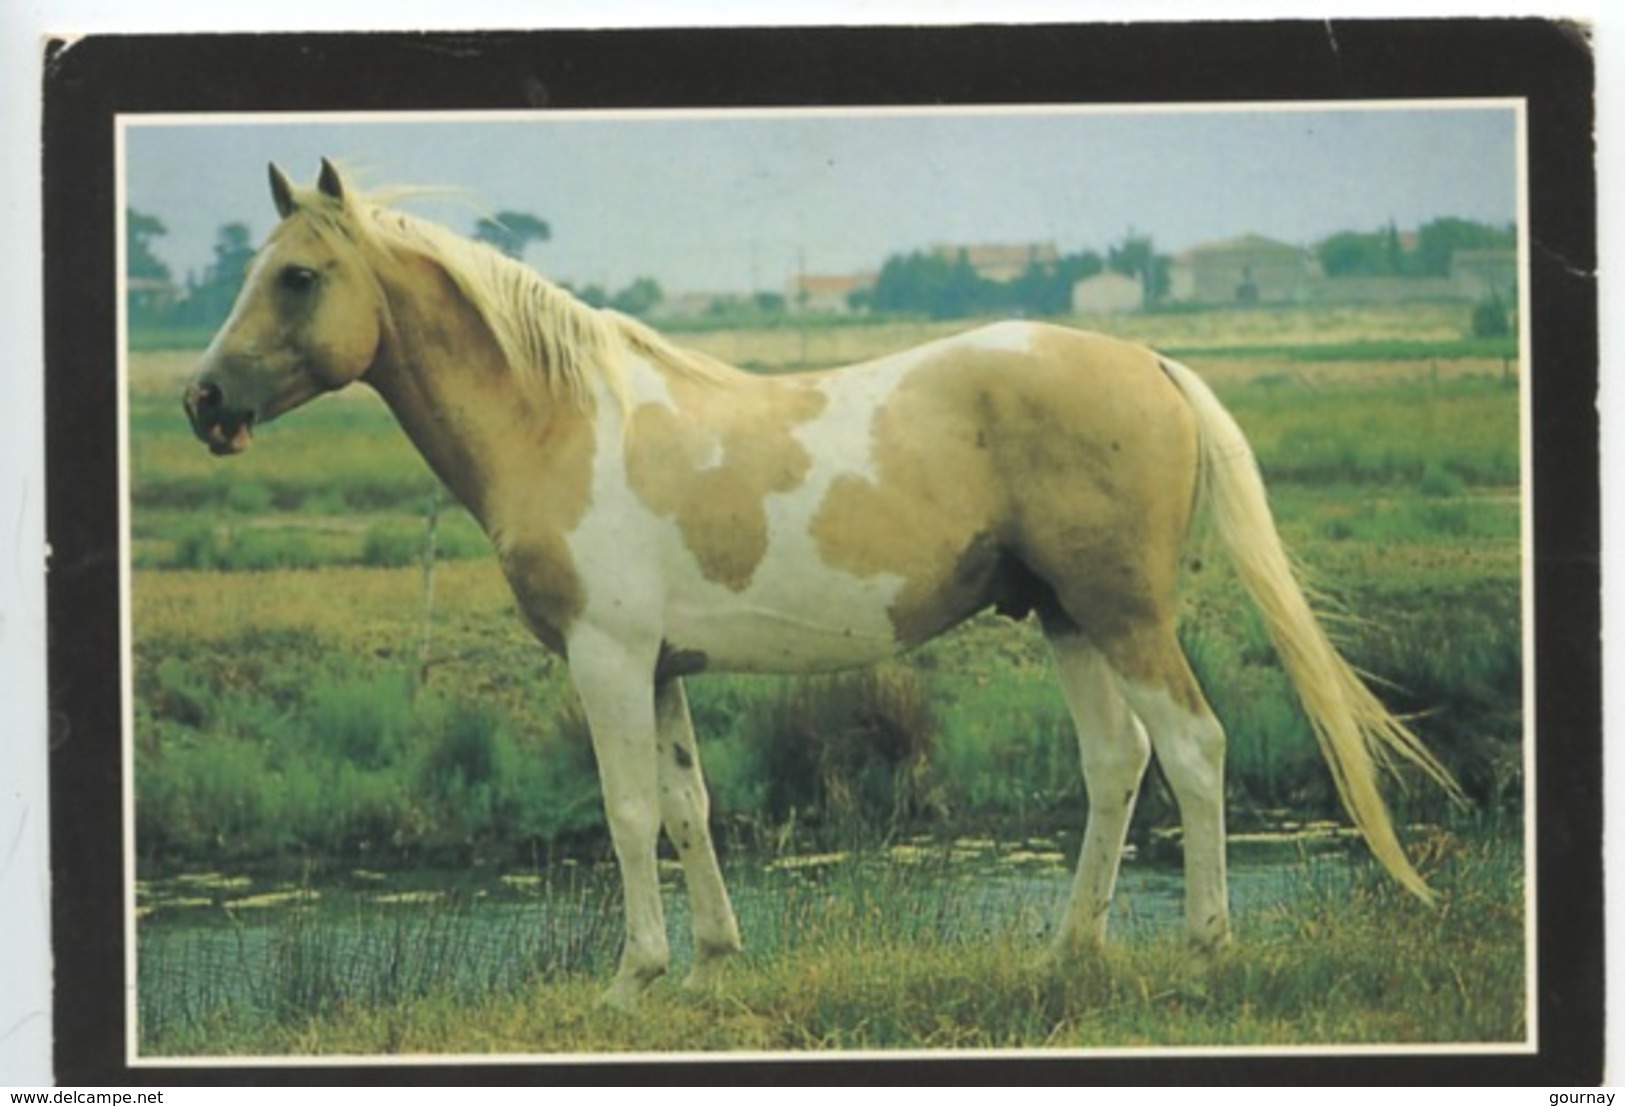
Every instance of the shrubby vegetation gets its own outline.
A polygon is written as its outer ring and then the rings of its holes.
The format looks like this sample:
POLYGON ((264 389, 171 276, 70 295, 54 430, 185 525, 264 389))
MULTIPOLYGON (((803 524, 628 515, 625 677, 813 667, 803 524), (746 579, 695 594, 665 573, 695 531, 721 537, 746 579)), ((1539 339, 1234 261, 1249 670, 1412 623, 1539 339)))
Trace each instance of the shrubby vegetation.
POLYGON ((511 716, 472 695, 416 688, 412 670, 403 664, 369 664, 328 650, 312 634, 248 632, 201 647, 172 638, 156 663, 139 663, 135 674, 138 709, 137 832, 142 859, 179 862, 293 855, 324 857, 454 855, 499 843, 559 845, 602 826, 590 749, 560 728, 520 733, 511 716))
MULTIPOLYGON (((981 276, 972 266, 964 250, 956 255, 939 251, 915 251, 887 258, 872 288, 853 294, 853 306, 861 310, 894 315, 915 315, 938 319, 998 315, 1055 316, 1070 311, 1073 286, 1078 280, 1104 272, 1109 263, 1094 251, 1084 251, 1047 262, 1032 262, 1012 281, 994 281, 981 276)), ((1154 265, 1149 238, 1136 242, 1144 247, 1127 251, 1112 251, 1112 270, 1143 279, 1142 266, 1154 265)))
MULTIPOLYGON (((600 849, 603 823, 590 744, 561 679, 535 688, 545 710, 513 709, 469 688, 415 688, 408 658, 385 663, 335 654, 310 635, 265 636, 252 631, 189 650, 182 639, 162 640, 163 660, 138 667, 138 839, 143 860, 171 863, 298 856, 428 862, 473 854, 510 862, 542 851, 600 849)), ((921 830, 1003 826, 1017 832, 1068 830, 1080 824, 1084 802, 1074 735, 1036 646, 1009 667, 972 658, 966 642, 905 664, 835 679, 775 680, 718 677, 694 682, 690 692, 720 831, 727 840, 758 847, 793 832, 803 844, 849 845, 921 830), (979 669, 984 685, 962 688, 961 668, 979 669)), ((1478 801, 1506 812, 1519 805, 1519 636, 1506 623, 1512 611, 1460 606, 1442 625, 1437 611, 1366 639, 1354 659, 1404 687, 1389 693, 1396 709, 1427 712, 1422 728, 1478 801)), ((1341 816, 1324 765, 1259 627, 1242 618, 1237 636, 1218 620, 1196 622, 1184 636, 1194 664, 1231 736, 1229 791, 1239 823, 1341 816)), ((1171 820, 1172 811, 1154 779, 1136 833, 1171 820)), ((1005 628, 987 624, 973 638, 979 646, 1027 652, 1005 628)), ((1451 817, 1436 795, 1419 789, 1408 800, 1420 817, 1451 817)))
POLYGON ((1375 232, 1344 231, 1334 234, 1320 243, 1317 250, 1322 269, 1328 277, 1361 276, 1444 276, 1449 273, 1453 254, 1462 249, 1512 249, 1516 243, 1515 227, 1496 226, 1454 217, 1442 217, 1421 225, 1412 242, 1407 242, 1393 223, 1375 232))

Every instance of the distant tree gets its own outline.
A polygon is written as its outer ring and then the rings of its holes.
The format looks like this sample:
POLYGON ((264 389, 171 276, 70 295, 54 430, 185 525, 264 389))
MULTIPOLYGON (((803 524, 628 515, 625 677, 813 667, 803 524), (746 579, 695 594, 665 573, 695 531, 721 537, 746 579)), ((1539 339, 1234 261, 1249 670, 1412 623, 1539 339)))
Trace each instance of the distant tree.
POLYGON ((856 310, 950 318, 1017 313, 1033 316, 1058 315, 1070 310, 1072 285, 1078 280, 1102 272, 1105 263, 1098 253, 1086 251, 1049 261, 1032 260, 1013 281, 996 281, 983 278, 969 262, 967 250, 950 254, 944 251, 915 252, 887 257, 872 288, 851 293, 847 302, 856 310))
POLYGON ((241 223, 229 223, 218 228, 214 248, 214 258, 201 280, 189 280, 187 292, 176 312, 176 321, 191 325, 216 327, 224 320, 237 296, 255 253, 248 227, 241 223))
POLYGON ((1148 236, 1130 232, 1118 243, 1108 246, 1107 267, 1120 274, 1143 278, 1150 269, 1154 256, 1153 240, 1148 236))
POLYGON ((1423 225, 1418 229, 1416 254, 1418 271, 1426 275, 1443 276, 1449 273, 1453 256, 1459 249, 1512 248, 1516 241, 1514 228, 1507 226, 1499 226, 1452 217, 1442 217, 1423 225))
POLYGON ((1070 292, 1070 286, 1079 280, 1098 275, 1105 271, 1105 260, 1100 254, 1092 250, 1086 250, 1079 253, 1063 256, 1057 263, 1058 271, 1067 284, 1070 292))
POLYGON ((1034 316, 1058 315, 1070 312, 1073 287, 1078 281, 1101 273, 1105 267, 1104 259, 1093 250, 1062 256, 1052 263, 1032 262, 1009 289, 1012 299, 1010 306, 1024 314, 1034 316))
POLYGON ((1049 315, 1061 313, 1070 299, 1069 291, 1064 302, 1061 295, 1062 282, 1055 265, 1035 261, 1030 262, 1008 289, 1011 307, 1025 315, 1049 315))
POLYGON ((589 306, 596 308, 602 308, 608 306, 610 297, 602 285, 594 283, 578 288, 567 283, 562 283, 561 287, 589 306))
POLYGON ((1147 279, 1147 284, 1144 288, 1146 302, 1155 303, 1164 300, 1170 292, 1172 285, 1172 273, 1173 257, 1164 254, 1155 256, 1152 269, 1147 279))
POLYGON ((930 313, 937 318, 961 318, 978 313, 978 308, 983 307, 989 297, 981 286, 985 283, 970 263, 967 251, 961 248, 947 273, 947 277, 940 294, 930 313))
POLYGON ((915 251, 907 254, 889 256, 882 266, 868 301, 874 311, 904 314, 927 314, 939 316, 942 300, 950 278, 951 263, 938 254, 915 251))
POLYGON ((512 258, 522 259, 526 248, 533 241, 545 243, 550 240, 551 232, 547 222, 527 213, 503 210, 492 217, 482 218, 476 226, 474 237, 493 246, 512 258))
POLYGON ((1156 253, 1152 237, 1130 231, 1119 243, 1109 246, 1105 264, 1111 271, 1134 277, 1140 281, 1145 301, 1152 304, 1167 295, 1171 279, 1171 258, 1156 253))
POLYGON ((214 263, 212 267, 213 280, 240 286, 255 252, 248 227, 244 224, 234 222, 220 227, 217 232, 214 263))
POLYGON ((129 208, 126 218, 126 251, 127 273, 128 277, 168 281, 172 279, 169 267, 152 252, 151 244, 154 239, 164 236, 167 232, 166 226, 156 217, 129 208))
POLYGON ((1397 275, 1404 274, 1410 269, 1409 258, 1404 248, 1404 244, 1395 222, 1390 220, 1383 237, 1384 250, 1388 272, 1397 275))
POLYGON ((1512 321, 1506 306, 1498 295, 1491 293, 1474 304, 1471 315, 1470 334, 1476 338, 1504 338, 1512 333, 1512 321))
POLYGON ((130 209, 126 216, 126 273, 129 283, 127 290, 127 310, 130 321, 136 325, 149 326, 161 323, 166 312, 170 309, 175 293, 170 268, 152 252, 151 241, 167 233, 167 227, 155 217, 130 209))
POLYGON ((1329 277, 1372 276, 1392 275, 1396 272, 1392 245, 1388 234, 1344 231, 1332 235, 1320 243, 1317 253, 1323 272, 1329 277))
POLYGON ((641 316, 649 314, 664 298, 663 291, 657 281, 647 277, 639 277, 625 288, 610 297, 609 306, 616 310, 630 315, 641 316))
POLYGON ((1443 217, 1422 225, 1417 232, 1414 248, 1406 249, 1401 235, 1393 222, 1381 230, 1373 233, 1345 231, 1334 234, 1321 242, 1317 250, 1323 272, 1330 277, 1357 276, 1444 276, 1449 273, 1453 257, 1459 250, 1477 248, 1511 248, 1515 241, 1514 229, 1453 217, 1443 217))

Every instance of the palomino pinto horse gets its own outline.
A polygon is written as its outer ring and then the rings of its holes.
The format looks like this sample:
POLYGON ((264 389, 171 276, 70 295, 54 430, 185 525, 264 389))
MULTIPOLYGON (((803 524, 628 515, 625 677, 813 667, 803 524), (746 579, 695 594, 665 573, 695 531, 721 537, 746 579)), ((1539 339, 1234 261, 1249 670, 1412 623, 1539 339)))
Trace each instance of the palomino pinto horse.
POLYGON ((246 450, 256 426, 360 379, 378 391, 430 466, 484 527, 531 630, 567 660, 591 728, 609 826, 625 886, 626 937, 608 1000, 627 1006, 667 967, 669 953, 655 864, 662 827, 680 856, 693 906, 693 982, 708 983, 741 940, 708 833, 708 800, 681 680, 704 670, 807 672, 867 663, 915 646, 991 605, 1016 618, 1037 612, 1078 732, 1089 803, 1084 844, 1055 950, 1064 957, 1103 941, 1127 823, 1153 749, 1173 789, 1184 827, 1188 936, 1208 948, 1228 937, 1222 776, 1224 737, 1175 639, 1176 582, 1192 518, 1206 514, 1257 604, 1311 720, 1346 808, 1381 863, 1412 892, 1430 894, 1401 849, 1377 786, 1377 767, 1398 754, 1453 790, 1448 773, 1339 658, 1315 619, 1279 542, 1253 456, 1238 427, 1194 372, 1151 351, 1102 336, 1028 322, 1001 323, 844 370, 774 377, 753 376, 670 344, 634 319, 587 307, 500 254, 361 196, 325 161, 316 189, 297 189, 273 166, 272 191, 281 220, 249 271, 241 296, 184 395, 195 434, 219 455, 246 450))

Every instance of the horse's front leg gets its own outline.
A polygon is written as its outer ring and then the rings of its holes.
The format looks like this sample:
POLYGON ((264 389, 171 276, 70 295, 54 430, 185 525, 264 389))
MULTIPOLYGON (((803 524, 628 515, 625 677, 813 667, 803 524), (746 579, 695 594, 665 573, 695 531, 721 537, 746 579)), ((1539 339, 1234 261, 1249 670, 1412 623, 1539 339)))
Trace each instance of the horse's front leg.
POLYGON ((603 999, 608 1005, 630 1009, 649 984, 668 969, 669 951, 657 874, 657 845, 661 819, 653 670, 655 653, 592 628, 583 628, 568 641, 570 671, 589 724, 611 836, 623 882, 626 930, 619 969, 603 999))
POLYGON ((721 875, 709 829, 709 801, 682 682, 673 678, 659 682, 656 691, 661 810, 664 827, 682 862, 691 906, 694 960, 687 984, 697 990, 713 986, 720 977, 722 964, 742 947, 736 918, 721 875))

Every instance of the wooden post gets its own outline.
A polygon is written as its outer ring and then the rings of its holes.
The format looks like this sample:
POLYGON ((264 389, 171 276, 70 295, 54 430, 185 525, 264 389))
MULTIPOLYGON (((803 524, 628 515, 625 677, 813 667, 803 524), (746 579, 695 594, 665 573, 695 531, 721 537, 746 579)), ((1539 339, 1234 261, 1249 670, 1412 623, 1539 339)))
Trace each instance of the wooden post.
POLYGON ((441 493, 437 484, 430 492, 427 504, 425 533, 421 560, 422 572, 422 625, 418 656, 418 682, 421 687, 427 683, 431 661, 434 596, 434 575, 437 558, 437 532, 441 506, 441 493))

